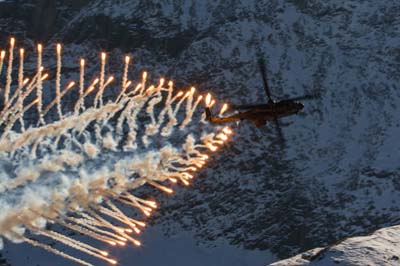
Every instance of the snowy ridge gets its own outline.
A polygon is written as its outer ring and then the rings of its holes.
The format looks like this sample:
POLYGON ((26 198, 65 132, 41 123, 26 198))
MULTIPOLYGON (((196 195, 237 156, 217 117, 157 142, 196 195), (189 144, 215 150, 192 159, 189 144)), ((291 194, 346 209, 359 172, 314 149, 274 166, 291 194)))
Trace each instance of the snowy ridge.
POLYGON ((355 266, 378 265, 395 266, 400 264, 400 225, 381 229, 376 231, 370 235, 349 238, 337 244, 324 248, 317 248, 303 253, 291 258, 285 260, 270 264, 272 266, 313 266, 336 265, 340 266, 349 265, 355 266))

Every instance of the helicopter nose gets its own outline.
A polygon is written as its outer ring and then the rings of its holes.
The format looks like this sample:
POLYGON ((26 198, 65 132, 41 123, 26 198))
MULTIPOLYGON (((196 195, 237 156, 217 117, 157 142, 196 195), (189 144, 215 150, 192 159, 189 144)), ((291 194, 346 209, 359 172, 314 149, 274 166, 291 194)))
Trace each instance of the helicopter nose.
POLYGON ((297 102, 296 105, 297 112, 295 113, 297 113, 304 108, 304 105, 301 103, 297 102))

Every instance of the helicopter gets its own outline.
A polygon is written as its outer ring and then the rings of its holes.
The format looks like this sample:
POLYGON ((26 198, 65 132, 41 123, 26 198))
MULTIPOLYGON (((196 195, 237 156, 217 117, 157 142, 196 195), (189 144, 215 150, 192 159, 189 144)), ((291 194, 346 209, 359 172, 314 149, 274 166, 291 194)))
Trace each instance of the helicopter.
POLYGON ((263 82, 263 86, 268 100, 266 104, 240 105, 231 107, 238 112, 228 116, 214 116, 211 111, 212 104, 210 100, 210 95, 206 101, 206 105, 205 109, 206 121, 213 124, 217 124, 243 120, 247 120, 254 124, 257 128, 263 126, 269 121, 273 121, 282 140, 283 138, 281 128, 278 119, 296 114, 304 108, 303 104, 298 101, 316 98, 318 94, 311 95, 307 95, 279 101, 274 101, 271 96, 266 74, 266 69, 264 60, 261 57, 258 62, 259 68, 263 82))

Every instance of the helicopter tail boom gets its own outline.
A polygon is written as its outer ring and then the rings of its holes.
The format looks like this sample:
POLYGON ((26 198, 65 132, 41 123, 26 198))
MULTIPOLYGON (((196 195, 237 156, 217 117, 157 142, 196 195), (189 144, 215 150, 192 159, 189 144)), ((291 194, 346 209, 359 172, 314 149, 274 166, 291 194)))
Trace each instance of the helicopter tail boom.
POLYGON ((207 121, 212 122, 213 119, 211 111, 209 107, 206 107, 205 109, 206 119, 207 121))

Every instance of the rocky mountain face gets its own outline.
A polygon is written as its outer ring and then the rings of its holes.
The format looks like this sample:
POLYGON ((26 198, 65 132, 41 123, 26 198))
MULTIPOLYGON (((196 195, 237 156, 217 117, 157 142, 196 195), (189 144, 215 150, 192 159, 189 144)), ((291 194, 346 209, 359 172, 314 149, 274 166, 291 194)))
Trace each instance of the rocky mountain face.
POLYGON ((46 44, 50 54, 56 40, 65 43, 66 68, 72 73, 77 72, 78 57, 83 55, 92 60, 92 70, 97 72, 98 50, 108 50, 113 58, 111 68, 113 73, 121 71, 120 54, 131 53, 136 64, 130 75, 139 77, 140 70, 148 69, 154 79, 164 75, 182 86, 194 85, 201 91, 211 91, 216 99, 234 104, 260 103, 266 100, 256 62, 262 54, 267 62, 269 83, 275 100, 311 93, 320 93, 320 99, 306 102, 302 114, 281 120, 286 141, 283 148, 279 143, 273 125, 257 128, 244 122, 235 127, 235 135, 232 140, 201 173, 190 189, 181 189, 172 197, 161 197, 162 206, 153 222, 163 224, 166 232, 172 234, 182 229, 195 232, 202 245, 213 245, 213 240, 221 238, 249 249, 270 250, 281 259, 315 247, 327 245, 344 237, 368 233, 380 228, 397 224, 400 218, 399 198, 400 186, 399 156, 400 142, 395 138, 399 135, 400 71, 400 4, 397 0, 377 1, 335 0, 201 1, 185 0, 157 1, 99 0, 73 1, 14 1, 0 2, 0 45, 5 47, 7 38, 12 34, 29 46, 38 40, 46 44))

